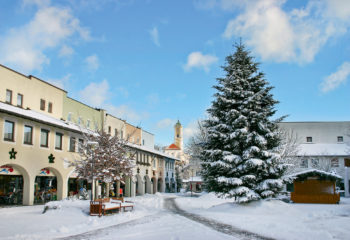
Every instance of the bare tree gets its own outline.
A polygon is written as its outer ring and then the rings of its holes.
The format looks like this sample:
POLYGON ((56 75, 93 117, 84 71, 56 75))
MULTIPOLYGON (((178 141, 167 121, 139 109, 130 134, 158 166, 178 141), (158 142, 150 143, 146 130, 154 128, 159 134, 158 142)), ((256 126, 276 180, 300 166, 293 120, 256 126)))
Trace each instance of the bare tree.
POLYGON ((287 165, 287 168, 284 174, 284 175, 288 175, 295 172, 298 167, 299 167, 298 148, 300 144, 300 141, 297 135, 294 131, 287 131, 280 129, 279 136, 280 134, 281 141, 282 139, 281 144, 279 148, 279 152, 281 156, 283 163, 287 165))
POLYGON ((84 142, 79 142, 79 158, 71 162, 70 165, 74 167, 79 179, 84 179, 91 180, 93 175, 94 180, 100 180, 104 182, 110 182, 123 179, 127 176, 132 176, 132 172, 135 162, 135 151, 131 148, 129 143, 125 140, 116 135, 112 137, 113 136, 102 131, 94 134, 84 134, 84 142))

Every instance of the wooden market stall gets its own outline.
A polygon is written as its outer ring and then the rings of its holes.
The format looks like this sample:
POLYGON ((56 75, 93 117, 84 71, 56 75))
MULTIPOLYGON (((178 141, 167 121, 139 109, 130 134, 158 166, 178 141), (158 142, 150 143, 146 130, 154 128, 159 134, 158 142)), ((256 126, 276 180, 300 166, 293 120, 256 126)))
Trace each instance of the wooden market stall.
POLYGON ((336 192, 336 182, 341 180, 342 178, 338 175, 319 170, 314 169, 310 169, 305 171, 294 174, 290 177, 295 180, 293 180, 294 190, 291 194, 291 200, 295 203, 314 203, 335 204, 340 201, 340 194, 336 192))

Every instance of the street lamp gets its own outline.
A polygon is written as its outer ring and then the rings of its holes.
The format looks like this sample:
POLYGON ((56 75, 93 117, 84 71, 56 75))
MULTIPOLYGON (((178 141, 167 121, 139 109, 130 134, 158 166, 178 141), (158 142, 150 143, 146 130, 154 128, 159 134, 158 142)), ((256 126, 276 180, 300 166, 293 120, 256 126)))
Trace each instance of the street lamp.
POLYGON ((193 175, 194 169, 193 168, 191 169, 192 175, 192 182, 190 182, 191 193, 191 197, 192 197, 193 187, 193 175))
POLYGON ((91 162, 91 192, 90 196, 92 202, 93 199, 93 195, 94 179, 94 165, 93 148, 97 146, 98 146, 98 142, 93 141, 89 141, 88 140, 87 145, 90 148, 88 148, 90 151, 90 156, 92 161, 91 162))

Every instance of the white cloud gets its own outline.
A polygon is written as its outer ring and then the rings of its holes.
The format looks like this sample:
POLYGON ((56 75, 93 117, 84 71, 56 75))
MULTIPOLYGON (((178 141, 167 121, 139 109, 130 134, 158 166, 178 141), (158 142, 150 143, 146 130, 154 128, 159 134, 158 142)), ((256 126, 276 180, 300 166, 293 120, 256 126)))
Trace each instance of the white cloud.
POLYGON ((109 85, 106 79, 101 82, 99 83, 91 83, 82 90, 79 93, 79 97, 81 101, 90 105, 94 107, 102 107, 105 102, 111 95, 110 91, 109 90, 109 85))
POLYGON ((99 68, 99 60, 96 54, 89 56, 85 59, 86 66, 89 71, 94 72, 99 68))
POLYGON ((149 32, 149 33, 154 44, 159 47, 160 45, 159 39, 159 35, 158 28, 157 27, 153 27, 149 32))
POLYGON ((183 132, 184 140, 186 141, 191 137, 198 132, 198 120, 194 120, 196 121, 192 121, 184 127, 183 132))
POLYGON ((65 45, 63 45, 60 50, 59 53, 59 57, 71 57, 69 56, 73 55, 74 51, 74 49, 69 46, 65 45))
POLYGON ((20 71, 26 72, 30 72, 34 70, 41 70, 44 65, 50 63, 50 59, 45 53, 46 50, 59 47, 76 35, 85 40, 88 40, 90 35, 89 31, 81 26, 78 18, 74 16, 69 8, 66 8, 51 6, 49 1, 31 0, 33 1, 25 1, 23 5, 35 4, 39 7, 32 20, 26 24, 22 26, 10 29, 6 34, 0 37, 0 61, 5 64, 10 64, 20 71), (38 3, 46 3, 42 5, 38 3))
POLYGON ((168 118, 164 118, 166 119, 163 119, 159 121, 156 123, 156 127, 159 129, 163 129, 170 128, 174 126, 176 122, 176 120, 168 118))
POLYGON ((210 70, 210 66, 218 61, 218 59, 216 56, 210 55, 204 55, 200 52, 193 52, 189 54, 187 58, 187 62, 185 66, 184 65, 184 70, 187 71, 191 70, 193 68, 198 68, 202 69, 206 72, 209 72, 210 70))
POLYGON ((346 82, 350 75, 350 62, 345 62, 339 67, 338 67, 337 71, 327 76, 321 84, 321 91, 325 93, 335 89, 341 85, 343 82, 343 84, 346 82))
POLYGON ((60 79, 49 79, 47 80, 49 83, 62 89, 66 86, 70 79, 71 75, 72 74, 68 74, 66 75, 60 79))
POLYGON ((224 38, 242 37, 248 46, 252 48, 254 52, 261 56, 263 60, 270 60, 278 62, 296 62, 303 63, 312 62, 317 54, 330 38, 335 38, 347 32, 350 25, 349 17, 350 15, 349 1, 334 0, 322 1, 316 1, 310 0, 305 7, 291 10, 289 13, 282 8, 286 0, 266 0, 262 1, 254 0, 244 2, 243 12, 233 19, 229 21, 223 34, 224 38))

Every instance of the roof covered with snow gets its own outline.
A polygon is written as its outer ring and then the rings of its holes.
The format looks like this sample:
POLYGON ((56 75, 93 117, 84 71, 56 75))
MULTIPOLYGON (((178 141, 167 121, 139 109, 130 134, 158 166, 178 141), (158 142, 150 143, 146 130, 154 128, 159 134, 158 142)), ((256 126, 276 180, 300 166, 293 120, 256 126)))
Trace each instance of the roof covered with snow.
POLYGON ((303 171, 302 171, 288 175, 286 178, 297 178, 299 177, 312 175, 315 176, 325 176, 336 179, 342 179, 342 177, 334 173, 332 173, 316 169, 308 169, 303 171))
MULTIPOLYGON (((56 127, 65 129, 69 131, 73 131, 79 133, 83 132, 86 133, 93 134, 94 132, 73 123, 55 118, 35 111, 30 109, 25 109, 15 106, 6 103, 0 102, 0 112, 2 112, 13 115, 25 118, 31 120, 39 122, 56 127)), ((133 144, 129 144, 131 147, 158 155, 180 161, 180 159, 174 157, 153 149, 146 148, 146 147, 133 144)))
POLYGON ((203 181, 201 176, 193 176, 195 177, 191 177, 188 179, 184 179, 183 182, 202 182, 203 181))
POLYGON ((314 144, 315 143, 311 143, 309 144, 300 144, 297 149, 298 151, 297 155, 300 156, 349 156, 350 154, 350 146, 344 143, 332 144, 322 144, 318 143, 314 144))

